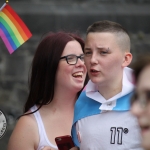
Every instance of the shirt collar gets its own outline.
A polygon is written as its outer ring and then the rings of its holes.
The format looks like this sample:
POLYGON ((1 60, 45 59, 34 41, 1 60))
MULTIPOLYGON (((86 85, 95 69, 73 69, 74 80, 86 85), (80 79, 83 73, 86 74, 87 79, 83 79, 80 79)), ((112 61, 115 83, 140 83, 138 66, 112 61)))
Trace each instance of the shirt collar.
POLYGON ((122 91, 116 95, 111 98, 107 100, 98 92, 98 89, 96 85, 90 80, 89 81, 86 87, 86 96, 93 99, 93 100, 97 101, 101 103, 105 103, 109 101, 109 102, 112 101, 116 100, 121 97, 131 92, 134 88, 133 79, 133 75, 132 77, 133 70, 127 67, 125 67, 123 71, 122 89, 122 91))

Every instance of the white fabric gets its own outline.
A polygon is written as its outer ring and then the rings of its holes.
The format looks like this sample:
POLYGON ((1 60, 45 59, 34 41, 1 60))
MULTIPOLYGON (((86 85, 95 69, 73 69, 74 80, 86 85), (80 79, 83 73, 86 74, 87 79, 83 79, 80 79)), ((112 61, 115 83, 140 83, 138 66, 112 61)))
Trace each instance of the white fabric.
POLYGON ((86 88, 86 96, 93 99, 94 100, 101 103, 111 103, 109 102, 114 101, 119 98, 131 92, 134 88, 134 84, 132 82, 132 74, 133 70, 127 67, 125 67, 123 73, 122 89, 122 92, 119 93, 111 98, 107 100, 98 92, 98 89, 96 85, 90 80, 87 85, 86 88))
POLYGON ((80 142, 80 150, 142 150, 141 145, 140 146, 141 138, 140 131, 136 118, 129 112, 131 111, 112 111, 112 110, 116 105, 116 103, 117 99, 131 92, 134 88, 134 86, 131 81, 132 71, 130 68, 125 68, 124 71, 123 75, 122 88, 122 92, 121 92, 108 100, 105 99, 98 91, 98 90, 92 81, 89 81, 86 87, 86 96, 91 98, 96 101, 97 101, 102 104, 99 109, 102 110, 100 114, 87 117, 80 120, 76 122, 76 127, 78 138, 80 142))
POLYGON ((79 134, 81 143, 80 144, 80 150, 142 150, 140 143, 141 139, 140 135, 140 131, 137 122, 136 124, 136 119, 131 115, 129 111, 125 112, 119 112, 109 111, 111 112, 102 113, 98 115, 94 115, 80 120, 77 123, 77 131, 79 134))
MULTIPOLYGON (((53 145, 49 140, 46 134, 43 122, 40 114, 39 111, 34 112, 36 113, 32 113, 34 114, 38 127, 40 140, 37 150, 41 150, 44 146, 49 146, 53 148, 54 149, 58 150, 57 146, 53 145)), ((38 109, 37 108, 36 106, 35 106, 34 106, 30 109, 32 112, 38 109)))

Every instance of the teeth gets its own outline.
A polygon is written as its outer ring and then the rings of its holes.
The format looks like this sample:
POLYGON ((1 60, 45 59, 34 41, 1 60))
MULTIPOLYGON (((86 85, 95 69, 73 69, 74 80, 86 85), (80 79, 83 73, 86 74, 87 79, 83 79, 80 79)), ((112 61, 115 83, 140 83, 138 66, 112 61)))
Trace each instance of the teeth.
POLYGON ((83 76, 83 72, 78 72, 73 74, 74 77, 81 76, 82 77, 83 76))

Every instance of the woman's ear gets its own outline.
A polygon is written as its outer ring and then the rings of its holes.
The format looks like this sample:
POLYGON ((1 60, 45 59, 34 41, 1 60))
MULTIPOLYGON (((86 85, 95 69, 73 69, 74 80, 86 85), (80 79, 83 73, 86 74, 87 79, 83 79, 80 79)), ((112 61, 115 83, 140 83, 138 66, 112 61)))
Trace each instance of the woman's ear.
POLYGON ((132 60, 132 54, 129 52, 125 52, 124 57, 123 64, 122 62, 122 67, 127 67, 129 64, 130 66, 130 64, 132 60))

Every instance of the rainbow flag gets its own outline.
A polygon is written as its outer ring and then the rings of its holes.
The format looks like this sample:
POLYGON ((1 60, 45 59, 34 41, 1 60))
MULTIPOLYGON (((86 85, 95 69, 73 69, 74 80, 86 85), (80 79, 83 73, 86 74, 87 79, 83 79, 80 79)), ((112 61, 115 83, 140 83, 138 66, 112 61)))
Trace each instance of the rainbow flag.
POLYGON ((5 44, 10 54, 11 54, 20 46, 29 39, 32 35, 28 28, 27 27, 24 23, 16 13, 9 5, 5 3, 0 9, 0 36, 5 44))

